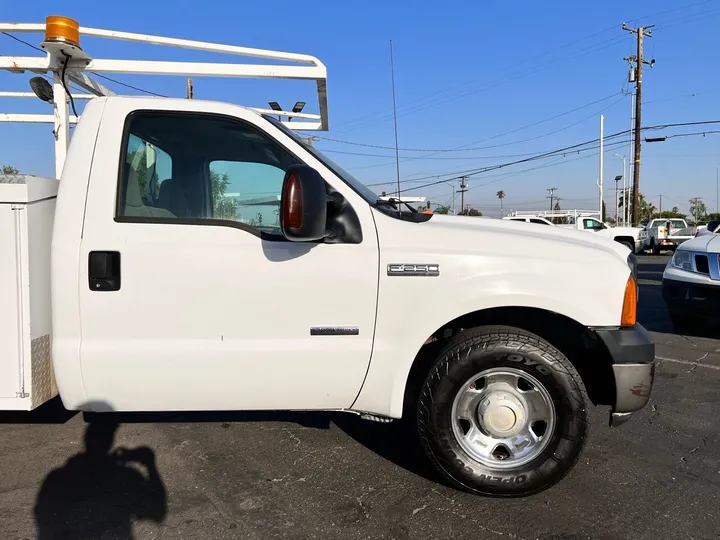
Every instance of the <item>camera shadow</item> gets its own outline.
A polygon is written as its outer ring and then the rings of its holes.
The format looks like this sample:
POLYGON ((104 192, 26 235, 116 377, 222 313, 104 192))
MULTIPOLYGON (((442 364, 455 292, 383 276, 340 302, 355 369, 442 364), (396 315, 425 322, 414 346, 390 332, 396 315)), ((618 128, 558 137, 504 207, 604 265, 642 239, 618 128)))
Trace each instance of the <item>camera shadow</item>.
POLYGON ((117 415, 112 413, 95 416, 87 426, 84 438, 84 450, 70 457, 64 465, 52 471, 45 477, 36 499, 34 512, 38 540, 65 539, 84 540, 105 538, 120 539, 133 539, 132 526, 135 521, 148 520, 158 523, 164 522, 167 512, 167 493, 156 464, 155 453, 148 447, 144 446, 132 449, 114 448, 115 436, 120 425, 117 415))

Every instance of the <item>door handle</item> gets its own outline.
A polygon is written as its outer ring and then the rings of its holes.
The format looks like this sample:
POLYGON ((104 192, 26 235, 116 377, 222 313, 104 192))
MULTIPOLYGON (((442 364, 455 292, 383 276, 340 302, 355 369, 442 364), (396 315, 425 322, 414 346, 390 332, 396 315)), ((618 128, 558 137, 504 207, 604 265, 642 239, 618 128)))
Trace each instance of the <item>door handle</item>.
POLYGON ((89 253, 89 288, 93 291, 116 291, 120 290, 120 253, 115 251, 93 251, 89 253))

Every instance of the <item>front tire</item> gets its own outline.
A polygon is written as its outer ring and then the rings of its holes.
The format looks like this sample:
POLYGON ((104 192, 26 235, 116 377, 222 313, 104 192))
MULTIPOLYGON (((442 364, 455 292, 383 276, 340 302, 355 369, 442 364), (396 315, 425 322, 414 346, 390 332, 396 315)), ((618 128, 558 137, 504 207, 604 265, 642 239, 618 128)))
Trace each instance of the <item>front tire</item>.
POLYGON ((418 433, 427 455, 437 470, 456 487, 479 494, 498 496, 524 496, 547 489, 565 476, 575 464, 586 441, 588 433, 587 409, 589 401, 585 387, 576 369, 562 353, 542 338, 520 329, 506 326, 490 326, 466 330, 454 338, 440 353, 422 387, 417 406, 418 433))
POLYGON ((627 247, 631 252, 631 253, 635 253, 635 244, 627 241, 620 241, 619 243, 627 247))

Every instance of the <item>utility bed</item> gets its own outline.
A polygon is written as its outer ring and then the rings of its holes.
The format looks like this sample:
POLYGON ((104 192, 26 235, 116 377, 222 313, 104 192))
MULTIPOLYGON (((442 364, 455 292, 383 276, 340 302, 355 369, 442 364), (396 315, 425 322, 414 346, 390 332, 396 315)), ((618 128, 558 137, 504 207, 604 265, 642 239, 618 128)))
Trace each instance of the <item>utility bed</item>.
POLYGON ((59 181, 54 179, 24 175, 0 175, 0 296, 0 405, 0 410, 31 410, 58 394, 53 373, 51 347, 50 258, 55 205, 59 181))

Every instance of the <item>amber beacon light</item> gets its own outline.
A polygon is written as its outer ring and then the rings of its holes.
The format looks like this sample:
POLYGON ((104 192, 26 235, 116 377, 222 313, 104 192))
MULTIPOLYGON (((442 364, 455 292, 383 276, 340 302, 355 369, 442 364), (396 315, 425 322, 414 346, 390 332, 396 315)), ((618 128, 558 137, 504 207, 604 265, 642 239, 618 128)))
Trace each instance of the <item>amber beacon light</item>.
POLYGON ((59 16, 48 16, 46 19, 45 43, 65 43, 80 48, 80 40, 79 23, 71 18, 59 16))

